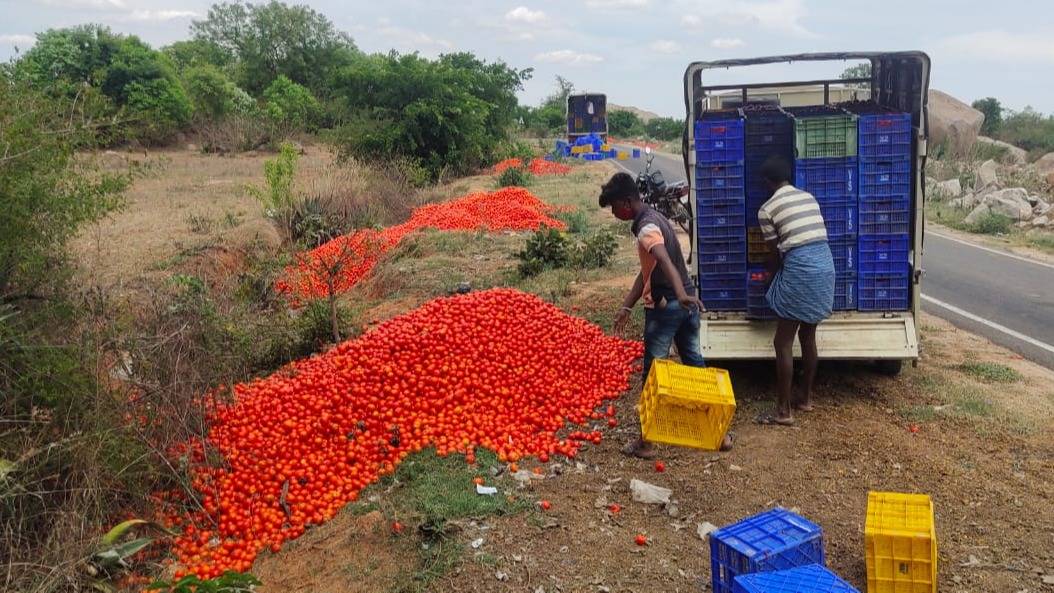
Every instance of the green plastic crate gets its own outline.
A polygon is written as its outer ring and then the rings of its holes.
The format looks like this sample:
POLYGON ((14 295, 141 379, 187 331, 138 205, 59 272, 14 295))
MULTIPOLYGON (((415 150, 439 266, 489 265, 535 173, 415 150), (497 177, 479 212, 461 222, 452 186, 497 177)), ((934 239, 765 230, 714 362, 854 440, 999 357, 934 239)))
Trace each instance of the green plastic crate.
POLYGON ((830 116, 795 118, 794 123, 797 157, 801 159, 818 158, 835 158, 857 156, 857 115, 837 115, 830 116))

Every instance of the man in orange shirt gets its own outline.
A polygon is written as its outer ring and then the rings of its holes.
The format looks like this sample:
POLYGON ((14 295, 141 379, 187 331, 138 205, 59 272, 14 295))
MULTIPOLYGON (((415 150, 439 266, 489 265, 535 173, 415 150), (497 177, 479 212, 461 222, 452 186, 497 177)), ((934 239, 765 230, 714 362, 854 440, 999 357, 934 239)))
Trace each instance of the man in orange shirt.
MULTIPOLYGON (((700 313, 705 310, 690 280, 682 250, 674 229, 666 218, 641 200, 636 181, 629 174, 622 172, 614 175, 603 187, 598 203, 602 208, 610 207, 614 216, 620 220, 633 222, 631 228, 636 240, 641 269, 630 292, 616 315, 614 330, 621 334, 624 330, 634 306, 639 300, 643 300, 645 312, 643 376, 647 378, 653 359, 668 357, 671 345, 675 343, 682 363, 691 366, 705 366, 699 343, 700 313)), ((647 459, 655 458, 654 447, 639 436, 622 449, 625 454, 647 459)), ((731 438, 727 436, 721 450, 731 448, 731 438)))

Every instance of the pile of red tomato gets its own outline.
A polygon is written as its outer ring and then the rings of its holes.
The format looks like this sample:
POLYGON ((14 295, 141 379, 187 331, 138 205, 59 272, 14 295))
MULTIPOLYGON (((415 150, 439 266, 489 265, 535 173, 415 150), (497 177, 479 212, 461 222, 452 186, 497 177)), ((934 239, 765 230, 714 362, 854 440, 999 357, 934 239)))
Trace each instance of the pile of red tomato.
POLYGON ((512 168, 522 168, 524 165, 522 159, 518 158, 510 158, 501 161, 494 165, 493 170, 493 174, 501 174, 506 170, 512 168))
POLYGON ((569 165, 548 161, 541 159, 533 159, 528 168, 531 173, 538 176, 549 175, 567 175, 572 169, 569 165))
POLYGON ((477 447, 489 448, 509 463, 530 455, 544 461, 557 454, 573 457, 582 441, 599 441, 599 431, 573 431, 563 438, 557 434, 568 424, 603 418, 598 408, 627 389, 633 363, 642 353, 640 343, 605 335, 598 326, 567 314, 538 297, 510 289, 495 289, 431 301, 325 353, 301 360, 266 378, 234 386, 232 400, 211 399, 207 449, 195 441, 182 450, 191 457, 192 480, 203 510, 189 514, 171 514, 165 521, 182 532, 173 542, 181 573, 213 578, 227 570, 246 571, 262 549, 278 550, 284 542, 300 536, 308 526, 323 523, 411 453, 434 446, 439 454, 464 453, 472 464, 477 447))
POLYGON ((425 205, 415 209, 408 221, 382 230, 366 229, 332 240, 315 249, 298 255, 296 264, 288 267, 276 284, 276 289, 297 301, 328 296, 332 287, 334 294, 343 293, 356 284, 372 270, 381 256, 414 231, 427 228, 442 230, 536 230, 544 226, 560 229, 566 228, 564 223, 549 216, 556 210, 523 188, 509 187, 495 191, 469 194, 447 202, 425 205))

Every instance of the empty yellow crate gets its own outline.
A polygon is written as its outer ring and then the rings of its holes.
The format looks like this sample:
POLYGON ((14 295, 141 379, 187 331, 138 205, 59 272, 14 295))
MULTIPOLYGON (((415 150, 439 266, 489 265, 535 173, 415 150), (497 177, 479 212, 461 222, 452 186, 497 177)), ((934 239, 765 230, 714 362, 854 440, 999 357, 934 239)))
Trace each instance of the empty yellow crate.
POLYGON ((606 143, 602 143, 600 149, 602 152, 606 152, 611 150, 611 146, 606 143))
POLYGON ((571 153, 576 154, 581 154, 588 153, 592 152, 592 145, 583 145, 581 146, 575 146, 571 147, 571 153))
POLYGON ((868 593, 935 593, 937 589, 937 548, 932 501, 928 495, 881 492, 869 492, 865 530, 866 563, 868 593))
POLYGON ((723 369, 691 367, 667 360, 660 359, 653 362, 643 389, 638 409, 644 439, 651 442, 713 450, 719 449, 732 420, 736 405, 729 373, 723 369))
POLYGON ((629 153, 625 151, 620 151, 618 152, 617 153, 617 160, 628 160, 629 158, 629 153))

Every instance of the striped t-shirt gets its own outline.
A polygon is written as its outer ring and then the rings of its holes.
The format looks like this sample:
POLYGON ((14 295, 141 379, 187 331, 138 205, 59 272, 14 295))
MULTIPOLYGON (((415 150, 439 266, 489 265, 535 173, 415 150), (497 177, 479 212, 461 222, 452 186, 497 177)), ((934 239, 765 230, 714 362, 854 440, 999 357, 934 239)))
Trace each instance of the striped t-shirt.
POLYGON ((828 240, 825 225, 818 203, 812 194, 788 185, 778 189, 770 199, 760 206, 758 216, 761 231, 766 241, 778 240, 778 250, 784 254, 796 247, 816 242, 828 240))

